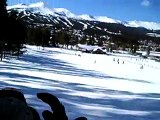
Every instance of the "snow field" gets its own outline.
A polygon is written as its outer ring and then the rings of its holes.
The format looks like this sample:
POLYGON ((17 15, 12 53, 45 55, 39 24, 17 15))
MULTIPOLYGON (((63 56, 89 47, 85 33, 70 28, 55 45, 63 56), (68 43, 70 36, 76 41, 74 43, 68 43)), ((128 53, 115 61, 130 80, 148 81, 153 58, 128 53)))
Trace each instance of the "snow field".
POLYGON ((28 53, 26 53, 18 59, 7 59, 0 63, 0 88, 9 87, 13 87, 19 89, 24 93, 28 103, 36 108, 40 114, 45 109, 50 109, 47 105, 42 103, 41 101, 36 98, 36 93, 41 92, 48 92, 53 94, 60 98, 60 99, 65 106, 68 115, 71 120, 79 116, 86 116, 90 120, 94 120, 98 119, 103 120, 109 119, 110 120, 117 120, 121 119, 126 120, 130 119, 133 120, 158 120, 158 116, 160 115, 160 106, 159 108, 160 100, 160 95, 159 68, 160 64, 154 61, 150 60, 142 59, 138 57, 124 54, 101 55, 82 53, 78 51, 74 51, 57 48, 38 48, 34 46, 27 46, 28 53), (140 69, 140 64, 144 64, 144 68, 140 69), (117 60, 119 59, 119 65, 117 60), (152 65, 153 67, 149 67, 152 65))

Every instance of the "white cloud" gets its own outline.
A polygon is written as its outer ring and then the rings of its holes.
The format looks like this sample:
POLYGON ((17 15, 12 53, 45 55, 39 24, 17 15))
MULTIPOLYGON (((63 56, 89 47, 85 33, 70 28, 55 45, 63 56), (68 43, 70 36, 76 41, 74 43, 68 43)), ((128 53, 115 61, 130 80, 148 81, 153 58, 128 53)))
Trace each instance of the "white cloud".
POLYGON ((148 7, 150 5, 150 1, 148 0, 143 0, 141 3, 142 6, 144 6, 148 7))

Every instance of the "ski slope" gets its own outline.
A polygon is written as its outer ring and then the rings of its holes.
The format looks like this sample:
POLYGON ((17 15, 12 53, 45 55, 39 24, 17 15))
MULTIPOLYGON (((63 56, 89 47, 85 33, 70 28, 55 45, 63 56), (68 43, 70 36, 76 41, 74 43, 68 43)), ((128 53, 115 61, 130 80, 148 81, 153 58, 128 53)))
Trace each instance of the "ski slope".
POLYGON ((127 54, 121 54, 101 55, 82 53, 78 51, 74 51, 57 48, 38 48, 34 46, 27 46, 27 52, 22 56, 17 59, 6 59, 2 62, 0 62, 0 88, 9 87, 20 89, 24 93, 28 103, 32 106, 36 108, 40 114, 45 109, 50 109, 49 106, 43 103, 38 99, 36 98, 36 94, 40 92, 48 92, 57 96, 61 101, 64 105, 68 116, 70 120, 80 116, 84 116, 91 120, 155 120, 159 120, 160 112, 160 74, 159 76, 160 68, 160 63, 150 60, 140 58, 136 56, 132 56, 127 54), (139 68, 143 65, 143 69, 139 68))

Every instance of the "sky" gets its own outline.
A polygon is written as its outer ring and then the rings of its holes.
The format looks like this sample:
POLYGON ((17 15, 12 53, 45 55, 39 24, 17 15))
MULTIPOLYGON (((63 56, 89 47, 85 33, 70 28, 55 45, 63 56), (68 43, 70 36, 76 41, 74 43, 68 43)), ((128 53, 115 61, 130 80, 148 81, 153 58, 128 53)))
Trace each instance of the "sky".
POLYGON ((105 16, 109 17, 123 21, 131 21, 135 20, 140 21, 159 22, 160 24, 160 13, 159 15, 160 7, 160 0, 8 0, 8 5, 10 5, 20 3, 32 3, 36 2, 41 1, 45 3, 47 7, 52 8, 65 8, 71 11, 72 13, 80 15, 81 14, 88 14, 94 16, 105 16))

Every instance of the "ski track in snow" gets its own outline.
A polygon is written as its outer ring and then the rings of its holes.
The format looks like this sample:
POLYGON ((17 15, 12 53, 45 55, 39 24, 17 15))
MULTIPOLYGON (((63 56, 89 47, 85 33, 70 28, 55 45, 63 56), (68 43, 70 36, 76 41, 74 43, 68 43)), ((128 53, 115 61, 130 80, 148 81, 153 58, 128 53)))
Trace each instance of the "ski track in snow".
POLYGON ((36 98, 36 94, 40 92, 48 92, 53 94, 60 98, 66 109, 67 114, 71 120, 79 116, 86 116, 90 120, 159 120, 160 112, 160 82, 159 78, 160 64, 154 61, 140 58, 136 56, 133 56, 125 54, 113 54, 109 56, 105 55, 98 55, 83 53, 76 51, 67 50, 59 48, 49 48, 39 49, 33 46, 27 46, 28 52, 26 53, 18 59, 6 59, 2 62, 0 62, 0 88, 9 87, 13 87, 19 89, 24 93, 28 103, 32 106, 36 108, 40 114, 45 109, 50 109, 49 106, 43 103, 36 98), (143 69, 139 69, 142 64, 144 67, 143 69), (119 59, 119 65, 117 60, 119 59))

